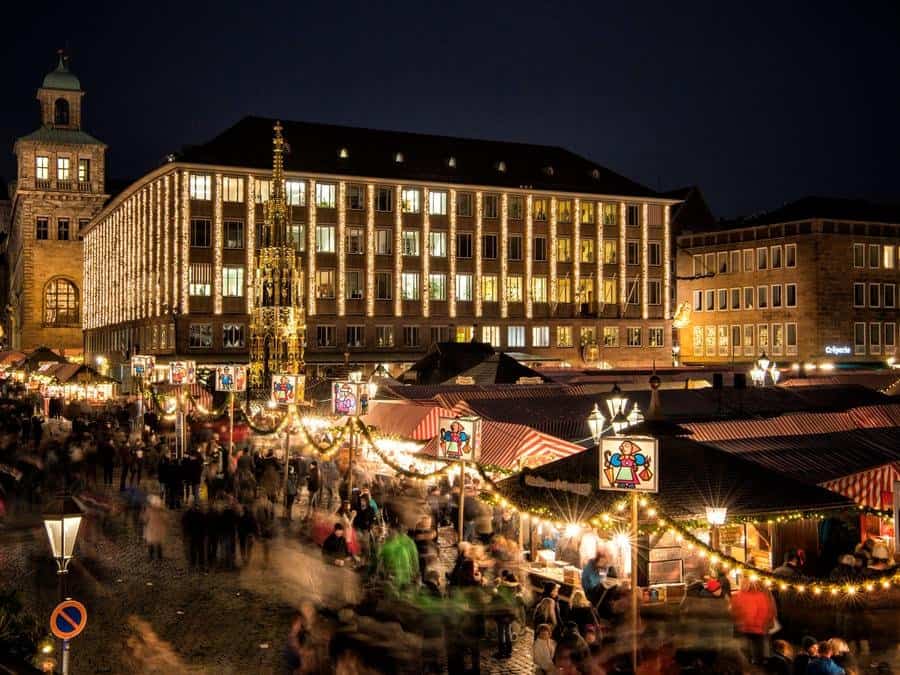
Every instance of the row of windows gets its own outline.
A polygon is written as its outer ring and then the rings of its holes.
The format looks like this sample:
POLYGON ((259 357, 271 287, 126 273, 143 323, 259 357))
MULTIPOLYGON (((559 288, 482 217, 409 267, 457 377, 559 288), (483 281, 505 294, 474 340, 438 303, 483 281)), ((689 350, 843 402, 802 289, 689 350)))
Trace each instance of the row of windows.
MULTIPOLYGON (((505 344, 502 340, 503 332, 501 325, 485 325, 478 327, 480 341, 488 343, 495 347, 518 348, 551 346, 551 327, 546 325, 531 326, 530 330, 530 343, 526 343, 529 332, 525 325, 510 325, 505 327, 505 344)), ((645 346, 654 347, 665 347, 664 327, 647 327, 633 326, 625 327, 625 341, 620 343, 620 326, 605 326, 603 330, 603 347, 640 347, 645 346)), ((462 325, 451 328, 446 326, 430 326, 430 342, 469 342, 476 336, 475 327, 462 325)), ((350 325, 345 327, 345 346, 349 348, 363 348, 367 346, 365 325, 350 325)), ((401 346, 396 340, 394 325, 375 326, 374 347, 390 347, 401 346)), ((329 348, 338 346, 336 326, 318 325, 316 329, 316 347, 329 348)), ((554 326, 555 347, 564 348, 574 347, 573 326, 554 326)), ((402 346, 416 347, 421 346, 421 327, 407 324, 402 330, 402 346)), ((597 337, 593 327, 581 328, 581 344, 593 343, 597 337)))
MULTIPOLYGON (((55 239, 60 240, 73 240, 80 237, 80 231, 88 225, 90 219, 78 219, 78 232, 73 231, 71 218, 66 217, 56 217, 55 239)), ((35 222, 35 239, 40 240, 51 240, 51 218, 44 216, 37 216, 35 222)))
POLYGON ((853 282, 853 306, 857 308, 862 308, 867 306, 871 308, 896 308, 896 285, 893 283, 871 283, 853 282), (868 294, 866 291, 868 285, 868 294))
MULTIPOLYGON (((189 178, 190 199, 207 201, 212 199, 212 176, 203 174, 191 174, 189 178)), ((400 209, 402 213, 421 214, 423 192, 420 188, 407 187, 400 190, 400 209)), ((307 206, 307 182, 303 180, 285 180, 285 200, 289 206, 307 206)), ((232 176, 222 176, 222 197, 224 202, 244 202, 244 178, 232 176)), ((317 208, 336 208, 337 187, 334 183, 316 182, 314 202, 317 208)), ((443 190, 428 190, 428 211, 429 215, 444 216, 448 214, 448 192, 443 190)), ((396 189, 387 186, 376 186, 374 209, 379 212, 393 212, 396 189)), ((346 207, 351 210, 365 210, 365 185, 351 183, 346 188, 346 207)), ((488 193, 482 197, 482 216, 487 219, 498 219, 500 210, 500 194, 488 193)), ((470 192, 457 192, 457 216, 473 217, 474 194, 470 192)), ((524 219, 525 201, 522 195, 510 195, 508 199, 508 218, 515 220, 524 219)), ((549 198, 533 198, 532 203, 532 214, 535 221, 549 221, 550 202, 549 198)), ((557 218, 559 223, 572 223, 575 217, 573 200, 563 199, 557 201, 557 218)), ((591 224, 595 223, 595 202, 581 201, 579 217, 580 223, 591 224)), ((269 199, 272 189, 270 180, 256 180, 255 202, 262 203, 269 199)), ((663 223, 663 206, 648 204, 648 225, 660 227, 663 223)), ((625 214, 626 226, 639 226, 641 207, 636 204, 627 204, 625 214)), ((617 204, 602 204, 602 220, 605 225, 617 225, 617 204)))
POLYGON ((900 247, 895 245, 883 244, 873 244, 853 243, 853 268, 894 269, 897 267, 897 256, 900 251, 900 247))
MULTIPOLYGON (((56 180, 65 182, 73 180, 72 167, 72 158, 59 156, 56 161, 56 180)), ((36 180, 45 181, 50 180, 50 156, 35 156, 35 176, 36 180)), ((90 159, 84 158, 77 158, 77 182, 90 182, 91 172, 90 159)))
MULTIPOLYGON (((191 263, 189 269, 189 295, 197 297, 211 297, 212 281, 212 263, 191 263)), ((222 269, 222 297, 243 297, 245 292, 244 267, 240 265, 224 265, 222 269)))
POLYGON ((771 356, 792 356, 798 353, 797 323, 765 323, 759 324, 694 326, 692 334, 693 355, 697 357, 710 356, 726 357, 737 356, 755 357, 765 351, 771 356))
MULTIPOLYGON (((212 228, 210 219, 194 218, 190 224, 190 242, 192 247, 210 247, 212 243, 212 228)), ((239 249, 244 247, 244 226, 241 220, 228 219, 223 221, 224 249, 239 249)), ((336 229, 334 225, 323 224, 316 227, 316 251, 320 253, 336 253, 336 229)), ((347 229, 345 239, 347 254, 354 255, 365 255, 365 229, 352 227, 347 229)), ((403 256, 420 256, 420 230, 405 229, 401 233, 401 248, 403 256)), ((430 231, 428 238, 431 257, 446 257, 448 253, 448 233, 443 231, 430 231)), ((375 255, 393 255, 393 229, 377 228, 375 232, 375 255)), ((473 258, 473 232, 457 232, 456 237, 456 258, 473 258)), ((507 238, 507 258, 512 261, 523 260, 523 235, 513 234, 507 238)), ((300 253, 306 250, 305 223, 294 223, 289 226, 288 236, 300 253)), ((555 240, 557 260, 562 263, 572 262, 572 238, 563 236, 555 240)), ((482 238, 482 258, 496 260, 498 253, 498 234, 484 234, 482 238)), ((594 263, 594 238, 581 238, 579 245, 579 258, 582 263, 594 263)), ((547 236, 535 236, 533 242, 533 260, 540 262, 547 261, 548 251, 547 236)), ((641 264, 639 240, 627 240, 626 245, 626 264, 635 266, 641 264)), ((662 245, 660 241, 648 241, 647 258, 649 266, 661 266, 662 245)), ((603 259, 605 264, 617 264, 617 240, 604 240, 603 259)), ((257 230, 257 238, 260 239, 262 224, 257 230)))
MULTIPOLYGON (((193 323, 189 325, 188 347, 192 349, 211 349, 213 345, 213 323, 193 323)), ((225 323, 222 327, 222 335, 223 349, 239 349, 246 347, 246 328, 245 324, 225 323)))
POLYGON ((755 287, 741 287, 726 289, 716 289, 694 290, 692 294, 693 312, 733 311, 787 307, 792 308, 797 307, 797 283, 782 284, 762 285, 755 287))
POLYGON ((713 274, 724 274, 759 271, 770 269, 791 268, 797 268, 797 244, 787 244, 762 247, 693 255, 693 276, 698 277, 713 274))
POLYGON ((863 355, 867 353, 871 355, 894 354, 896 350, 896 324, 892 322, 872 322, 867 324, 863 322, 854 322, 854 355, 863 355))

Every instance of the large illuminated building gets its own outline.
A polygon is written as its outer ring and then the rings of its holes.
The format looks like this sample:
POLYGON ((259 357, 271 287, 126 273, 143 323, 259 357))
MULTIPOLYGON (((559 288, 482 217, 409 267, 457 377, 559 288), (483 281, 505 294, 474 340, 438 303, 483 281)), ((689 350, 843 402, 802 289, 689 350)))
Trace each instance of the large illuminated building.
POLYGON ((69 69, 66 59, 60 54, 58 67, 46 75, 37 93, 41 120, 40 128, 16 140, 14 148, 17 159, 17 179, 10 187, 11 214, 6 250, 7 275, 3 317, 9 348, 29 350, 44 345, 72 356, 80 354, 83 346, 82 323, 83 301, 82 274, 82 232, 108 199, 104 183, 106 146, 82 129, 82 99, 85 94, 78 79, 69 69))
MULTIPOLYGON (((671 357, 671 262, 669 208, 677 202, 568 151, 554 147, 422 135, 286 121, 284 169, 290 240, 301 263, 307 327, 306 364, 316 370, 347 363, 414 363, 433 342, 480 340, 506 352, 520 352, 578 366, 633 366, 667 362, 671 357)), ((206 144, 194 146, 142 177, 110 201, 85 230, 85 333, 88 352, 118 361, 138 351, 165 357, 176 353, 203 362, 246 361, 254 303, 254 260, 271 186, 273 119, 247 117, 206 144)))
POLYGON ((714 364, 755 361, 762 353, 781 364, 796 362, 808 370, 824 364, 829 368, 844 363, 873 363, 893 358, 896 354, 900 313, 896 290, 900 279, 900 208, 852 200, 810 197, 744 221, 684 234, 677 239, 677 262, 681 355, 685 363, 714 364))

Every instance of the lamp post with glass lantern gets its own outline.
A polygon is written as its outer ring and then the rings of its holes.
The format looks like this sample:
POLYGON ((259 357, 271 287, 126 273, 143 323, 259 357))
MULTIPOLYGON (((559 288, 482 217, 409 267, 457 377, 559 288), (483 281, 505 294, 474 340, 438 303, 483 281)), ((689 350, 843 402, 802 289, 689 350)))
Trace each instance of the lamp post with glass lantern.
POLYGON ((57 572, 59 580, 59 590, 60 600, 64 599, 65 593, 65 577, 68 573, 68 567, 73 557, 76 541, 82 518, 82 510, 72 497, 67 495, 61 495, 51 502, 43 514, 43 521, 50 545, 52 554, 57 564, 57 572))
POLYGON ((713 507, 709 506, 705 508, 707 522, 710 527, 710 544, 713 549, 718 551, 720 546, 719 527, 725 524, 727 513, 727 507, 713 507))

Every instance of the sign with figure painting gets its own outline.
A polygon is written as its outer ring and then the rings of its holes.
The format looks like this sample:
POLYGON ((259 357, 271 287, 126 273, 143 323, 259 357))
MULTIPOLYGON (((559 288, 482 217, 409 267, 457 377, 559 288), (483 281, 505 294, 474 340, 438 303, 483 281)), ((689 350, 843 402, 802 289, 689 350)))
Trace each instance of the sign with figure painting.
POLYGON ((196 361, 172 361, 169 365, 169 383, 175 385, 191 385, 196 383, 196 361))
POLYGON ((601 438, 600 471, 599 486, 601 490, 633 491, 654 493, 658 491, 658 443, 656 439, 647 437, 627 437, 613 436, 601 438))
POLYGON ((437 453, 438 458, 450 460, 460 460, 478 462, 480 458, 481 417, 457 417, 453 418, 443 417, 440 420, 437 453))
POLYGON ((140 378, 148 378, 152 376, 155 366, 155 356, 151 355, 135 355, 131 357, 131 373, 133 377, 140 378))
POLYGON ((303 399, 303 390, 305 386, 305 376, 297 374, 276 374, 272 376, 272 399, 279 405, 292 405, 303 399))
POLYGON ((240 365, 222 365, 216 367, 216 391, 227 392, 242 392, 246 390, 247 382, 247 371, 246 366, 240 365))
POLYGON ((350 381, 335 381, 332 386, 332 414, 339 416, 357 416, 367 413, 368 403, 368 391, 366 383, 350 381))

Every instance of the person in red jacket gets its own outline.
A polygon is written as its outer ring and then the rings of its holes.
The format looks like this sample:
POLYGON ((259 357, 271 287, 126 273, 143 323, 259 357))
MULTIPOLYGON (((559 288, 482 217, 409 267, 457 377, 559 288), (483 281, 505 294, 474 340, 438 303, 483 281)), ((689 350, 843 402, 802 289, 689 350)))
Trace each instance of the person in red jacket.
POLYGON ((776 612, 774 600, 771 594, 758 581, 750 581, 744 577, 741 583, 741 589, 739 593, 732 596, 731 607, 735 628, 735 633, 744 638, 751 663, 762 664, 768 655, 768 640, 769 632, 775 624, 776 612))

